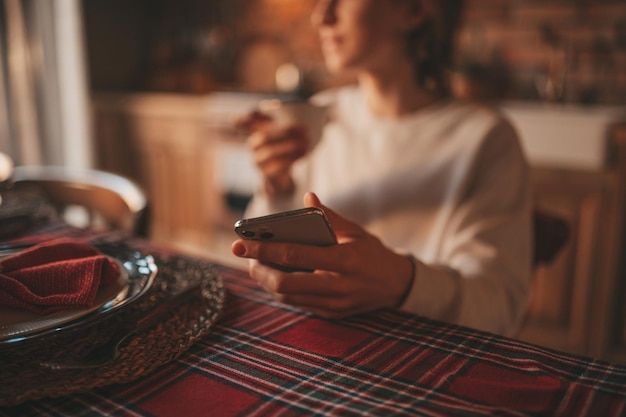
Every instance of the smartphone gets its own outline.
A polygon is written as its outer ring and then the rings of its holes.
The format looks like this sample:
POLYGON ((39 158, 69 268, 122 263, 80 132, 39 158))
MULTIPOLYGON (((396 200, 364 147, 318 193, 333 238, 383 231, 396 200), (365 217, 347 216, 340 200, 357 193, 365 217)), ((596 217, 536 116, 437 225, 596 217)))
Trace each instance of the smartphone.
POLYGON ((328 246, 336 244, 336 236, 325 214, 321 209, 314 207, 309 207, 253 218, 238 220, 233 227, 238 236, 245 239, 295 243, 322 246, 328 246))

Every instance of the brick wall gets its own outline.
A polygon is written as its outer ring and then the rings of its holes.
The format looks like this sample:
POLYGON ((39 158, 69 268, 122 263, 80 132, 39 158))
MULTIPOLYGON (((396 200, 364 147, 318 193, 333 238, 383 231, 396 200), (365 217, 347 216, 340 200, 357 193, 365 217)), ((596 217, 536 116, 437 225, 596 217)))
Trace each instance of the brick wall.
MULTIPOLYGON (((149 90, 199 93, 226 88, 266 88, 273 79, 274 67, 283 61, 294 62, 306 76, 304 87, 313 90, 344 81, 331 77, 325 71, 315 35, 310 23, 310 13, 317 0, 135 0, 129 3, 125 0, 84 1, 92 87, 98 90, 149 90)), ((490 97, 529 100, 545 99, 604 104, 626 104, 626 0, 466 0, 468 6, 460 35, 455 80, 475 94, 490 97)))
POLYGON ((547 1, 535 0, 518 1, 502 0, 468 0, 468 9, 460 41, 460 59, 466 62, 473 58, 489 68, 502 64, 510 73, 512 95, 522 98, 537 98, 541 95, 550 97, 559 95, 566 101, 626 104, 626 2, 619 0, 580 0, 576 1, 556 0, 547 1), (555 91, 551 92, 546 83, 552 77, 555 91))

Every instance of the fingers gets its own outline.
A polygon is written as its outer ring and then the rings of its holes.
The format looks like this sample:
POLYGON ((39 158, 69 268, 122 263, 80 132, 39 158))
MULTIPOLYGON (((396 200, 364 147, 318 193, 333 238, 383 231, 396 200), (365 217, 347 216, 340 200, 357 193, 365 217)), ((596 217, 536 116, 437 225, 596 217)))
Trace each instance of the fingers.
POLYGON ((358 302, 358 298, 351 297, 352 291, 350 281, 338 276, 324 272, 320 273, 284 273, 269 266, 262 264, 257 261, 251 261, 250 274, 266 291, 272 294, 275 299, 283 303, 292 305, 322 317, 333 318, 345 317, 369 310, 367 306, 358 302))
POLYGON ((302 272, 285 272, 258 261, 252 261, 250 267, 250 275, 263 287, 269 292, 283 296, 301 294, 323 297, 332 297, 343 296, 347 294, 349 290, 341 285, 337 285, 337 279, 328 273, 302 272))
POLYGON ((303 201, 304 207, 316 207, 324 209, 322 210, 327 210, 327 208, 323 206, 319 198, 315 193, 311 192, 306 192, 303 198, 303 201))
POLYGON ((306 151, 308 147, 308 141, 306 132, 301 128, 297 126, 292 126, 292 127, 281 129, 264 129, 253 132, 248 138, 247 142, 249 147, 255 152, 256 152, 265 148, 270 148, 274 146, 283 146, 290 143, 292 147, 306 151))
POLYGON ((308 148, 308 141, 303 130, 296 127, 284 129, 260 130, 255 132, 248 137, 248 145, 253 151, 255 163, 265 176, 272 177, 283 173, 289 169, 293 163, 307 152, 308 148))
POLYGON ((272 176, 285 171, 289 169, 293 162, 305 154, 307 149, 305 144, 301 141, 288 138, 279 138, 275 140, 262 133, 258 132, 250 136, 250 145, 253 150, 255 163, 262 171, 266 176, 272 176))
POLYGON ((337 213, 333 210, 323 205, 315 193, 307 192, 303 198, 304 207, 317 207, 322 209, 326 215, 330 223, 333 228, 340 243, 347 239, 351 239, 358 237, 365 236, 367 233, 361 226, 345 218, 337 213))
POLYGON ((342 226, 345 224, 351 224, 360 229, 360 227, 354 223, 346 219, 331 209, 322 204, 318 197, 315 193, 311 192, 306 192, 303 198, 303 203, 305 207, 314 206, 322 209, 326 215, 333 227, 337 227, 342 226))
POLYGON ((254 111, 236 120, 234 125, 236 129, 244 131, 245 133, 249 134, 256 130, 260 129, 267 125, 272 121, 271 117, 265 114, 258 111, 254 111))
POLYGON ((340 273, 358 272, 361 268, 361 263, 357 256, 355 251, 350 249, 349 244, 324 247, 281 242, 270 242, 240 239, 234 242, 231 248, 232 253, 239 257, 257 259, 265 264, 275 264, 290 268, 328 271, 340 273))
POLYGON ((304 197, 305 206, 312 206, 322 208, 326 214, 335 232, 339 244, 326 247, 303 245, 285 242, 267 242, 252 240, 238 240, 234 242, 231 248, 233 254, 240 257, 257 259, 266 264, 275 264, 291 268, 328 271, 340 273, 352 273, 361 271, 364 261, 357 255, 361 252, 353 247, 358 244, 358 238, 368 237, 367 232, 356 224, 348 220, 321 204, 319 199, 314 193, 307 193, 304 197))

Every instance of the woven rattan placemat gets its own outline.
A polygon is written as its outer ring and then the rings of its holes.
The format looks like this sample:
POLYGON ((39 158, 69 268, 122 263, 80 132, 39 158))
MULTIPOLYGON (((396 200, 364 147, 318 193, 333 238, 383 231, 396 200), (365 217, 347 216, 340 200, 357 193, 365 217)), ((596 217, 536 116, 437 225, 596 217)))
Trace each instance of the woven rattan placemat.
MULTIPOLYGON (((221 267, 208 261, 176 255, 154 255, 158 271, 152 286, 145 295, 119 313, 84 328, 78 327, 71 331, 38 338, 0 350, 0 406, 9 406, 44 397, 57 397, 88 390, 105 385, 127 383, 147 374, 176 358, 200 338, 208 334, 221 313, 225 297, 225 290, 220 275, 221 267), (55 362, 82 357, 95 346, 102 344, 113 334, 121 322, 135 315, 141 315, 184 287, 201 282, 202 291, 185 303, 176 307, 155 325, 137 333, 120 346, 120 355, 115 361, 97 368, 52 370, 41 366, 42 362, 55 362)), ((121 244, 118 250, 130 250, 121 244)))

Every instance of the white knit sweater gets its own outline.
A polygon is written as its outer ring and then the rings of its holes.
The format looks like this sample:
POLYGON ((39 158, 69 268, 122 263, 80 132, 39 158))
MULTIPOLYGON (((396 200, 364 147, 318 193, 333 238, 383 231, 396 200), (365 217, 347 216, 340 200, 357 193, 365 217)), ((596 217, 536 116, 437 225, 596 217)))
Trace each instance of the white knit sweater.
POLYGON ((401 309, 413 313, 507 335, 513 334, 518 328, 527 304, 530 279, 531 235, 531 211, 527 165, 515 131, 499 113, 483 107, 451 101, 439 103, 397 120, 381 119, 370 113, 358 87, 345 87, 324 96, 330 105, 330 119, 319 142, 308 156, 298 161, 292 170, 298 188, 291 198, 269 200, 262 192, 256 194, 246 212, 248 217, 301 207, 303 193, 314 191, 324 204, 364 227, 398 252, 412 254, 418 261, 413 285, 401 309))

